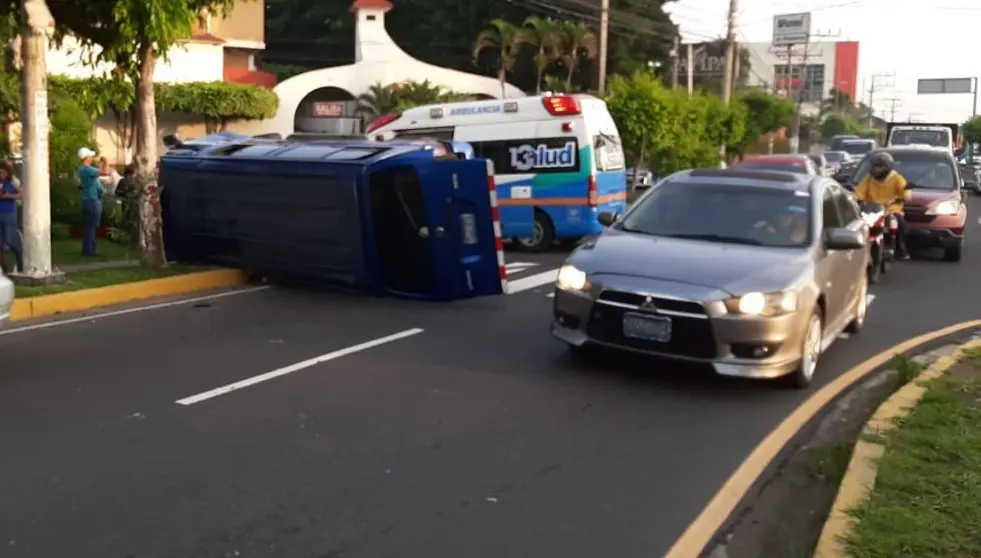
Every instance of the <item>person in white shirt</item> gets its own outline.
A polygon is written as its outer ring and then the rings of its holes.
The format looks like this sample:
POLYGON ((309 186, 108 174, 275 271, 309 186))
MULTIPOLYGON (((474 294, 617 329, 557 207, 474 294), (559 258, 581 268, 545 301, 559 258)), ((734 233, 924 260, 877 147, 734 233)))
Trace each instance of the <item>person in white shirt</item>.
POLYGON ((105 157, 101 157, 99 161, 100 179, 104 186, 106 191, 109 195, 114 195, 119 182, 121 178, 118 172, 109 163, 105 157))

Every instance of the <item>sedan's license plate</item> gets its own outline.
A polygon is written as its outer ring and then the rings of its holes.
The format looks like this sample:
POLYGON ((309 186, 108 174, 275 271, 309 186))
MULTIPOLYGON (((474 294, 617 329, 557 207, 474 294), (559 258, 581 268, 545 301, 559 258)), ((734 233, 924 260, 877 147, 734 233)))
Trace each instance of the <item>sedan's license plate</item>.
POLYGON ((643 314, 627 313, 623 317, 623 332, 626 337, 643 340, 661 342, 668 342, 671 337, 671 322, 670 318, 658 316, 652 316, 643 314))

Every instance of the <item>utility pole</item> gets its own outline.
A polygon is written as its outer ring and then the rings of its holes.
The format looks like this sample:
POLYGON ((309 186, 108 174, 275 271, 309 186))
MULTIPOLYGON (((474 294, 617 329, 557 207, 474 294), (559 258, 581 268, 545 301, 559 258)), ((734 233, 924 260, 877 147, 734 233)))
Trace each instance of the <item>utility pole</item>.
POLYGON ((601 97, 604 94, 607 71, 608 47, 609 16, 610 8, 610 0, 601 0, 600 21, 600 25, 598 61, 598 90, 601 97))
POLYGON ((49 149, 49 133, 46 58, 49 37, 54 28, 54 20, 44 0, 20 0, 24 25, 21 30, 21 50, 23 59, 21 116, 23 131, 24 172, 23 183, 23 225, 24 267, 14 278, 28 284, 50 283, 64 276, 52 269, 50 236, 51 231, 49 149))
POLYGON ((688 96, 692 97, 694 93, 694 45, 688 42, 687 47, 687 84, 688 96))
POLYGON ((679 75, 680 71, 679 62, 679 57, 680 39, 677 35, 674 39, 672 49, 670 53, 672 60, 672 88, 679 88, 679 75))
POLYGON ((870 87, 868 91, 869 97, 869 115, 867 123, 867 126, 872 127, 874 120, 874 97, 876 92, 893 86, 893 82, 883 83, 884 79, 896 77, 894 73, 877 73, 871 76, 870 87))
MULTIPOLYGON (((738 0, 730 0, 727 17, 727 30, 725 42, 725 63, 723 79, 723 102, 727 107, 731 104, 732 97, 733 75, 735 56, 736 17, 738 10, 738 0)), ((721 165, 724 167, 727 163, 726 158, 726 147, 724 141, 720 148, 721 165)))
POLYGON ((727 17, 727 30, 725 42, 725 63, 723 81, 723 101, 727 106, 731 103, 735 52, 736 16, 738 9, 738 0, 730 0, 727 17))
POLYGON ((890 121, 892 122, 896 121, 896 116, 897 110, 902 99, 898 97, 893 97, 886 100, 890 104, 890 108, 889 112, 890 116, 890 121))

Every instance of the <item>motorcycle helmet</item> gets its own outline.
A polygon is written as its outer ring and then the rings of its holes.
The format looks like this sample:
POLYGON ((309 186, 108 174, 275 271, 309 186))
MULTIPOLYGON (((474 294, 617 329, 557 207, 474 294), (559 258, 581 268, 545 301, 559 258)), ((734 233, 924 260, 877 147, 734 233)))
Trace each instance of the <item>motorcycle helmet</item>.
POLYGON ((887 177, 893 169, 894 165, 894 159, 888 152, 878 152, 870 156, 870 174, 879 181, 887 177))

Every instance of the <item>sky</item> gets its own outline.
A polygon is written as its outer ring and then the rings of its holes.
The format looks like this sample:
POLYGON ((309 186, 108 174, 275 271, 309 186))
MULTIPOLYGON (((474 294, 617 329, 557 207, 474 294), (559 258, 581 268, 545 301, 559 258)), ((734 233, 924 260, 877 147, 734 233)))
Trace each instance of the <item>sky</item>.
MULTIPOLYGON (((812 12, 812 34, 837 35, 822 41, 859 41, 859 81, 866 91, 861 100, 866 101, 872 75, 895 77, 877 77, 873 106, 878 116, 887 116, 889 105, 885 99, 898 98, 897 116, 927 122, 962 122, 971 116, 973 95, 916 95, 917 79, 942 78, 971 78, 981 76, 981 57, 976 56, 972 43, 981 25, 981 0, 931 0, 924 2, 909 0, 738 0, 737 23, 739 30, 737 42, 771 42, 774 15, 807 12, 812 12)), ((729 0, 680 0, 665 7, 681 30, 685 42, 701 42, 711 38, 724 36, 729 0)))

